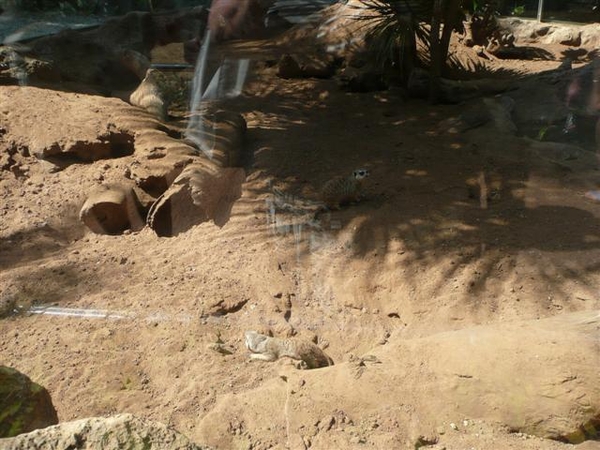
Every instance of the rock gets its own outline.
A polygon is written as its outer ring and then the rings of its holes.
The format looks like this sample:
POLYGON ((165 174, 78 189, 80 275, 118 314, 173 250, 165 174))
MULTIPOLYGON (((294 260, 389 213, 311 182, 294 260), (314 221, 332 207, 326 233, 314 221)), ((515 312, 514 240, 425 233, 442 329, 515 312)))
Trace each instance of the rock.
POLYGON ((28 450, 33 449, 60 450, 129 449, 162 450, 209 450, 209 447, 197 445, 191 442, 183 435, 161 423, 148 421, 133 416, 129 414, 123 414, 105 418, 90 418, 64 423, 17 436, 3 441, 2 446, 3 450, 28 450))
POLYGON ((46 61, 42 61, 25 55, 21 55, 18 51, 22 47, 15 45, 0 47, 0 85, 22 85, 30 82, 33 80, 46 80, 50 82, 58 82, 62 79, 60 72, 54 63, 46 61))
MULTIPOLYGON (((123 16, 109 19, 100 26, 91 29, 79 30, 70 30, 33 40, 25 45, 13 45, 9 47, 11 52, 17 55, 9 57, 22 59, 27 63, 18 74, 13 63, 12 73, 0 73, 0 79, 13 77, 12 85, 25 80, 30 85, 45 85, 49 83, 60 83, 63 90, 67 87, 78 92, 88 92, 89 86, 94 86, 99 94, 108 95, 114 90, 133 89, 139 84, 141 74, 145 73, 143 66, 154 47, 175 42, 185 42, 203 36, 208 17, 208 9, 200 7, 195 7, 166 13, 131 12, 123 16), (14 80, 15 76, 22 78, 14 80)), ((2 83, 9 84, 10 79, 2 83)))
POLYGON ((533 139, 529 139, 530 147, 531 151, 540 158, 568 167, 575 171, 595 170, 598 166, 598 160, 596 154, 577 146, 566 143, 550 142, 541 142, 533 139))
POLYGON ((597 30, 597 24, 574 26, 554 23, 550 24, 527 20, 523 20, 516 18, 497 18, 500 28, 509 32, 515 36, 517 42, 524 42, 529 43, 540 42, 546 44, 559 44, 571 46, 584 46, 588 48, 597 48, 600 43, 600 36, 597 30))
POLYGON ((500 96, 502 97, 484 98, 483 102, 492 119, 495 130, 504 135, 515 135, 517 131, 517 127, 512 119, 512 113, 515 103, 513 99, 507 96, 500 96))
POLYGON ((437 128, 442 132, 445 132, 453 134, 462 133, 471 129, 479 127, 485 124, 491 120, 492 116, 489 110, 483 102, 477 102, 476 104, 467 108, 457 117, 452 117, 442 120, 437 128))
POLYGON ((90 194, 81 209, 79 216, 81 221, 90 229, 96 233, 113 235, 120 234, 126 230, 138 231, 145 226, 145 215, 142 207, 132 187, 124 185, 103 185, 94 192, 90 194))
MULTIPOLYGON (((4 366, 0 366, 0 438, 15 436, 58 423, 58 417, 47 390, 41 386, 31 381, 28 377, 14 369, 4 366)), ((3 442, 2 449, 6 448, 3 442)))
MULTIPOLYGON (((465 80, 451 80, 442 78, 440 81, 440 101, 448 103, 457 103, 478 97, 501 94, 514 88, 514 83, 510 81, 491 79, 465 80)), ((427 98, 429 91, 429 73, 423 69, 415 68, 411 73, 408 83, 408 91, 411 97, 422 98, 427 98)))

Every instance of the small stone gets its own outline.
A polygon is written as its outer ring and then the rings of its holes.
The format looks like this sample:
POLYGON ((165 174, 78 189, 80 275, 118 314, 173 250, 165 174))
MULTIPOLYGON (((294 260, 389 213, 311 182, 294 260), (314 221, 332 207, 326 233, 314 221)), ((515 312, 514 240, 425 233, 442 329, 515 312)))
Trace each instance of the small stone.
POLYGON ((361 438, 358 436, 352 436, 350 439, 350 443, 354 444, 358 444, 361 443, 361 438))
POLYGON ((458 426, 454 423, 450 423, 449 425, 451 429, 456 431, 458 430, 458 426))
POLYGON ((318 425, 319 431, 328 431, 332 428, 335 423, 335 419, 333 416, 329 415, 320 420, 318 425))
POLYGON ((305 436, 302 437, 304 445, 306 448, 310 448, 312 444, 312 443, 309 437, 305 436))

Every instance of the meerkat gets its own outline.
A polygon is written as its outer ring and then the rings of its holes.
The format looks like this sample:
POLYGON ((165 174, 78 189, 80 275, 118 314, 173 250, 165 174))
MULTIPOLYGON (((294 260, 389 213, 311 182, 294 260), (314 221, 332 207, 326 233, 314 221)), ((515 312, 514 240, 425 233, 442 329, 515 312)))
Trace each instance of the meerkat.
POLYGON ((155 69, 147 69, 145 77, 135 91, 130 96, 130 103, 135 106, 139 107, 146 110, 158 118, 162 121, 166 121, 168 115, 167 112, 169 104, 163 91, 164 85, 164 75, 159 71, 155 69))
POLYGON ((351 202, 356 202, 360 200, 362 191, 362 186, 364 181, 370 174, 367 169, 358 169, 353 171, 352 175, 345 177, 337 177, 333 178, 324 184, 321 191, 321 198, 328 209, 339 209, 340 206, 351 202))
POLYGON ((291 338, 275 338, 260 334, 254 331, 247 331, 245 334, 245 342, 246 346, 251 353, 249 358, 267 361, 274 361, 282 357, 287 357, 304 362, 307 368, 311 369, 330 366, 334 364, 332 359, 324 353, 322 349, 310 342, 291 338))

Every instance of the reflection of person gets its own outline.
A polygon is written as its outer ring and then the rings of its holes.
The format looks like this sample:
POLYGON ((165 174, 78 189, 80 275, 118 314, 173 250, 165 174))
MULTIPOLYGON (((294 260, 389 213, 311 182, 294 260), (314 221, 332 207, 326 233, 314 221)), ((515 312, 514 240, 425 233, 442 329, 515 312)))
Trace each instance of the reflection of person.
POLYGON ((589 110, 599 116, 596 123, 595 133, 596 145, 597 152, 600 154, 600 59, 597 58, 594 63, 594 67, 592 81, 592 87, 589 106, 588 105, 589 110))
POLYGON ((582 114, 586 116, 597 116, 598 120, 596 126, 596 148, 600 153, 600 58, 596 58, 590 66, 585 68, 582 72, 569 83, 566 93, 566 106, 571 110, 565 126, 565 133, 572 132, 575 128, 574 118, 578 114, 582 114))
MULTIPOLYGON (((600 58, 596 58, 593 64, 592 73, 592 80, 588 103, 587 104, 587 112, 596 115, 597 119, 595 129, 595 137, 597 157, 600 163, 600 58)), ((586 196, 595 200, 600 201, 600 190, 592 190, 587 192, 586 196)))
POLYGON ((208 26, 211 32, 211 37, 218 42, 224 40, 255 36, 260 34, 265 29, 264 18, 271 1, 262 0, 213 0, 211 6, 208 21, 208 26))

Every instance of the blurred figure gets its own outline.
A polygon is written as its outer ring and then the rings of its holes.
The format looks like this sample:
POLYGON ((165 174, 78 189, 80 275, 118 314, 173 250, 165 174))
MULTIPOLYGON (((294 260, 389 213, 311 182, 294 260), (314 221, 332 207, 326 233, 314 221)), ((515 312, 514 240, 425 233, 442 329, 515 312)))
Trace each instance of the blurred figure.
POLYGON ((213 0, 210 9, 208 21, 208 26, 211 33, 211 37, 216 42, 232 39, 249 38, 260 37, 265 31, 265 18, 268 10, 275 0, 213 0))
POLYGON ((595 135, 596 143, 596 149, 600 156, 600 60, 596 58, 594 65, 593 75, 592 82, 592 90, 590 98, 590 103, 589 107, 591 111, 592 111, 599 116, 596 123, 595 135))
MULTIPOLYGON (((585 113, 596 117, 595 134, 596 154, 600 163, 600 58, 596 58, 590 66, 591 71, 585 73, 573 81, 569 87, 567 93, 567 106, 571 107, 571 101, 578 96, 582 102, 581 106, 585 113)), ((586 193, 587 197, 600 202, 600 190, 591 190, 586 193)))
POLYGON ((564 128, 564 133, 570 133, 576 131, 576 119, 577 115, 598 117, 595 134, 596 148, 600 153, 600 58, 596 58, 590 65, 582 70, 580 74, 569 83, 566 93, 566 106, 571 110, 564 128))

